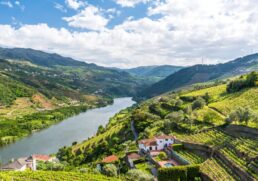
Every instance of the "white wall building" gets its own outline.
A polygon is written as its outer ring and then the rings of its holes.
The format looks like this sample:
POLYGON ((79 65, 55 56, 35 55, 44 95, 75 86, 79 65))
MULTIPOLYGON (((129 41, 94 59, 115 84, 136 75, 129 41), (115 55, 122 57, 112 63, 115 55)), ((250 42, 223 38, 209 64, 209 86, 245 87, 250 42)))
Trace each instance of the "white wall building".
POLYGON ((162 136, 157 136, 151 139, 148 139, 140 140, 138 145, 140 150, 149 151, 158 151, 162 150, 166 147, 170 146, 175 143, 175 138, 174 136, 160 135, 162 136))

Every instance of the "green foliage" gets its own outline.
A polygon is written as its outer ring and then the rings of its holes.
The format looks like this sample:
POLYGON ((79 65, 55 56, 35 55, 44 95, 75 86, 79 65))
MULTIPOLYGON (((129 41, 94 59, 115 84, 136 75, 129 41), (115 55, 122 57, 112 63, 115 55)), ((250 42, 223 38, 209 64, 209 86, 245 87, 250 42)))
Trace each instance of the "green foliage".
POLYGON ((117 167, 113 164, 106 164, 105 166, 104 164, 103 170, 103 174, 104 174, 111 177, 116 177, 117 175, 117 167))
POLYGON ((192 103, 192 108, 195 109, 199 109, 203 108, 206 104, 206 102, 203 98, 199 97, 192 103))
POLYGON ((160 168, 158 171, 158 180, 161 181, 187 181, 187 171, 186 167, 182 166, 173 166, 175 167, 165 168, 160 168))
POLYGON ((177 151, 183 149, 183 144, 173 144, 172 147, 174 151, 177 151))
POLYGON ((252 87, 256 86, 256 84, 258 80, 258 74, 256 72, 252 72, 245 77, 247 78, 242 78, 240 77, 239 79, 231 81, 228 85, 227 87, 227 91, 228 93, 232 93, 237 92, 245 88, 252 87))
POLYGON ((225 120, 228 122, 237 122, 241 124, 244 123, 246 125, 248 125, 248 122, 252 120, 253 119, 255 119, 256 121, 257 118, 255 114, 253 112, 249 107, 243 108, 244 107, 240 107, 235 110, 230 113, 232 114, 230 114, 228 119, 225 120))
POLYGON ((161 181, 186 181, 193 180, 196 178, 200 177, 200 165, 189 165, 185 166, 177 166, 166 168, 160 168, 158 171, 158 180, 161 181))
POLYGON ((158 154, 158 158, 161 160, 167 160, 167 156, 165 152, 161 152, 158 154))
POLYGON ((145 172, 138 169, 131 169, 133 170, 129 170, 126 175, 126 180, 129 181, 154 181, 154 177, 151 175, 145 172))
POLYGON ((74 106, 72 107, 66 107, 48 111, 38 112, 28 115, 22 116, 24 117, 19 117, 14 120, 12 120, 0 121, 1 132, 0 133, 0 145, 4 145, 30 134, 34 131, 49 127, 50 126, 59 122, 69 117, 80 113, 81 112, 86 111, 88 106, 74 106))
POLYGON ((121 180, 114 177, 107 177, 99 174, 87 173, 87 174, 78 172, 74 172, 54 171, 30 171, 18 172, 12 171, 14 172, 0 172, 0 179, 2 178, 6 181, 25 181, 23 180, 30 181, 50 181, 48 180, 55 181, 69 181, 73 180, 80 181, 92 180, 97 181, 116 181, 121 180))

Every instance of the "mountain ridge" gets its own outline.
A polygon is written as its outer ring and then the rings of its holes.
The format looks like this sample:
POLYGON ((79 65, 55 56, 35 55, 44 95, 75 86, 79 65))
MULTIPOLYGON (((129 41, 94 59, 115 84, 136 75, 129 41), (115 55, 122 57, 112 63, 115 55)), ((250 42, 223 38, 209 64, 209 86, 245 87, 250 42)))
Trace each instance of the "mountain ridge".
POLYGON ((182 69, 169 76, 162 80, 148 87, 141 92, 138 96, 143 97, 149 98, 178 88, 190 85, 196 83, 200 83, 204 82, 232 76, 247 73, 251 71, 258 70, 258 53, 257 53, 235 59, 226 63, 222 63, 214 65, 196 65, 182 69))

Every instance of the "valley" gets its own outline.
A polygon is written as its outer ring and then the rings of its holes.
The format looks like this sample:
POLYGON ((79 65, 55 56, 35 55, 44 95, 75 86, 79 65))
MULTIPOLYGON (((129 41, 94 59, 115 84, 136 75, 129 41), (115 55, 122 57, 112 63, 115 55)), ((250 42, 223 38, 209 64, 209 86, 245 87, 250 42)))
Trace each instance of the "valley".
MULTIPOLYGON (((31 172, 25 171, 20 173, 10 172, 0 172, 0 178, 31 179, 40 180, 39 177, 48 179, 53 176, 60 179, 67 174, 80 180, 87 178, 99 180, 129 180, 137 177, 142 180, 151 181, 156 178, 162 181, 182 179, 219 180, 257 180, 258 131, 258 74, 254 71, 257 63, 256 54, 241 58, 229 63, 210 66, 197 66, 173 69, 168 77, 162 80, 156 79, 161 73, 146 75, 142 70, 132 73, 96 66, 61 57, 63 63, 59 62, 60 56, 32 50, 14 49, 11 54, 2 54, 0 77, 0 99, 1 105, 0 114, 1 162, 6 163, 13 158, 21 158, 36 154, 45 154, 40 157, 51 156, 55 161, 36 161, 38 171, 31 172), (203 76, 203 72, 212 72, 220 66, 224 67, 213 75, 203 76), (53 56, 54 63, 47 61, 49 57, 53 56), (169 82, 164 90, 162 86, 163 82, 169 82), (144 91, 151 88, 153 95, 144 91), (120 98, 131 97, 138 101, 135 105, 131 98, 120 98), (35 61, 34 56, 42 57, 35 61), (165 142, 162 146, 158 140, 165 142), (247 74, 241 73, 243 68, 247 74)), ((153 71, 153 67, 144 67, 145 72, 153 71)), ((1 169, 7 168, 5 163, 1 169)))

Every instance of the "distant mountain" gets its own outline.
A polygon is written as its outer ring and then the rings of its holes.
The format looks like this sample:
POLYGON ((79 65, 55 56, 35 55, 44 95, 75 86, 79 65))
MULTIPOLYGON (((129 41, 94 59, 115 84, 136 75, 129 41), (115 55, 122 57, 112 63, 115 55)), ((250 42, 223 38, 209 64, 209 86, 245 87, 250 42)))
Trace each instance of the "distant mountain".
POLYGON ((14 48, 12 49, 0 48, 0 73, 16 81, 33 88, 49 98, 55 97, 59 99, 68 98, 83 100, 86 97, 83 95, 105 96, 109 97, 126 96, 134 96, 143 83, 136 79, 128 73, 115 70, 113 70, 92 64, 88 64, 84 62, 78 61, 71 58, 63 57, 57 54, 51 54, 31 49, 14 48))
POLYGON ((144 97, 146 98, 155 96, 178 88, 196 83, 199 83, 217 79, 229 77, 231 76, 243 74, 254 70, 258 70, 258 54, 254 54, 239 58, 232 61, 222 64, 212 65, 197 65, 185 68, 178 71, 164 79, 154 84, 142 91, 139 95, 139 97, 144 97))
MULTIPOLYGON (((37 50, 30 49, 16 48, 0 48, 0 58, 3 59, 13 59, 23 61, 25 60, 37 65, 45 66, 49 67, 57 65, 66 66, 83 66, 90 65, 83 62, 74 60, 74 59, 66 57, 64 57, 54 53, 52 54, 37 50)), ((93 65, 95 64, 90 64, 93 65)))
POLYGON ((178 66, 166 65, 162 65, 160 66, 142 66, 134 68, 128 69, 122 69, 122 70, 127 72, 136 77, 149 80, 149 82, 154 83, 163 79, 179 70, 183 68, 184 67, 178 66))

